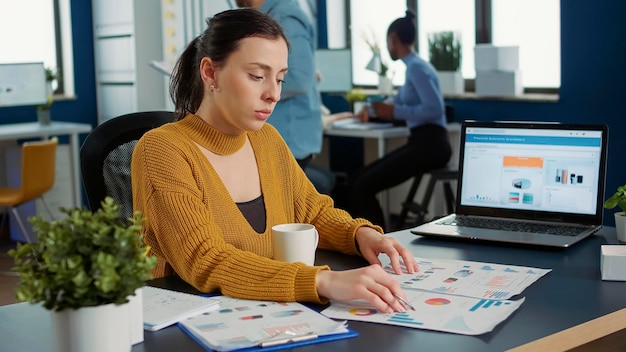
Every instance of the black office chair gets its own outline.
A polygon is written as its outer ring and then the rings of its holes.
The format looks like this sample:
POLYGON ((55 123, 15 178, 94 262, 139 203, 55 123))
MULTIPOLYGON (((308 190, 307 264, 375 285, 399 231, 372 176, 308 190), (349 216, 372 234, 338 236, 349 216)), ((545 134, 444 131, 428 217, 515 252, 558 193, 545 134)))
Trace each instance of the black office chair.
POLYGON ((93 212, 101 207, 101 201, 107 196, 112 196, 120 206, 120 218, 126 220, 132 217, 133 213, 132 192, 130 176, 130 166, 132 153, 137 142, 147 131, 166 123, 174 121, 174 113, 165 111, 149 111, 126 114, 109 120, 99 125, 89 133, 81 147, 80 152, 82 177, 90 208, 93 212))
POLYGON ((415 176, 405 199, 402 205, 401 211, 396 222, 396 230, 403 229, 410 212, 415 216, 414 225, 418 225, 427 221, 426 217, 428 213, 428 207, 431 200, 435 185, 439 182, 443 182, 443 186, 446 208, 448 214, 453 213, 455 204, 455 196, 452 188, 451 181, 456 181, 458 178, 458 170, 446 167, 429 171, 415 176), (429 181, 422 199, 419 203, 414 200, 418 188, 424 175, 430 175, 429 181))

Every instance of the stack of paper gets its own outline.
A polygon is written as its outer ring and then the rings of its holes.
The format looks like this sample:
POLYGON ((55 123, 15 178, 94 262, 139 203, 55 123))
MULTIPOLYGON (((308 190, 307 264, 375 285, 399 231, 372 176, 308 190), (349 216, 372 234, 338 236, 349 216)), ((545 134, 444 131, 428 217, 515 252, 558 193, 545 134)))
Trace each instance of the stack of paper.
POLYGON ((218 295, 220 302, 220 309, 203 314, 194 316, 179 322, 179 326, 196 341, 206 348, 217 351, 229 351, 252 348, 262 348, 263 351, 267 351, 358 336, 356 332, 348 329, 346 321, 336 322, 296 302, 276 302, 238 299, 218 295))
POLYGON ((384 268, 402 285, 409 302, 417 310, 390 314, 379 312, 365 302, 333 303, 321 313, 332 318, 372 322, 471 335, 476 335, 492 331, 495 326, 509 317, 524 302, 524 298, 513 301, 508 299, 521 293, 524 289, 550 271, 545 269, 466 261, 416 258, 419 265, 419 272, 412 274, 407 274, 395 275, 390 265, 384 268))
POLYGON ((156 331, 176 323, 183 319, 210 311, 218 308, 220 302, 216 299, 174 291, 148 286, 143 287, 143 306, 144 330, 156 331))

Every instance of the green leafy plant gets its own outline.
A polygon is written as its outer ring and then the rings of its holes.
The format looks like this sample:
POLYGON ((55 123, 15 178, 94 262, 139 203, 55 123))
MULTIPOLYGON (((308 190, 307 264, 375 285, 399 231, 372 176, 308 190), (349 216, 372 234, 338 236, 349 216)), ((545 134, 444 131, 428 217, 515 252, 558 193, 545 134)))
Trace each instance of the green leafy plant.
POLYGON ((430 63, 439 71, 456 71, 460 69, 462 55, 461 52, 461 43, 459 35, 457 33, 450 31, 430 33, 428 38, 430 63))
POLYGON ((622 210, 623 214, 621 215, 626 215, 626 185, 621 185, 623 186, 619 186, 616 192, 604 202, 604 208, 608 209, 612 209, 618 206, 622 210))
POLYGON ((135 290, 145 285, 145 281, 152 278, 150 271, 156 264, 156 257, 147 256, 149 248, 144 243, 140 234, 143 218, 140 212, 136 211, 128 226, 119 217, 119 207, 111 197, 107 197, 102 203, 102 208, 94 212, 77 208, 72 209, 60 208, 66 217, 57 221, 46 221, 41 216, 28 218, 38 235, 38 242, 21 244, 9 252, 15 263, 14 269, 21 279, 16 292, 18 300, 33 303, 42 303, 46 309, 57 311, 115 303, 120 304, 126 303, 128 296, 133 295, 135 290))
POLYGON ((367 94, 360 88, 353 88, 345 94, 345 98, 351 106, 352 105, 358 101, 365 101, 367 97, 367 94))
POLYGON ((45 76, 47 87, 48 92, 47 97, 47 103, 37 106, 38 110, 50 110, 53 100, 54 95, 53 94, 52 83, 57 80, 59 75, 57 71, 49 67, 45 67, 45 76))

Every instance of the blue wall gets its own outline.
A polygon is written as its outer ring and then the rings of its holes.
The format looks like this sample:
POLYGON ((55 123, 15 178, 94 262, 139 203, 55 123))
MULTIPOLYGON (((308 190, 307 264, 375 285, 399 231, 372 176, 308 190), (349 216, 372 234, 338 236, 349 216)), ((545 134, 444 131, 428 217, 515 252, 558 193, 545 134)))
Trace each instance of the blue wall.
MULTIPOLYGON (((608 124, 610 132, 608 173, 606 195, 612 194, 619 185, 626 183, 626 163, 622 162, 623 157, 620 153, 620 148, 626 148, 626 141, 618 134, 626 129, 626 115, 621 105, 626 97, 626 70, 622 67, 626 61, 626 28, 621 21, 626 10, 626 1, 615 1, 561 0, 561 75, 562 79, 559 102, 550 103, 519 102, 480 100, 448 100, 455 108, 455 116, 458 121, 466 119, 491 120, 511 119, 516 120, 535 120, 569 122, 591 122, 608 124)), ((52 108, 52 119, 62 121, 97 123, 91 1, 71 1, 73 27, 74 55, 77 100, 55 102, 52 108)), ((0 123, 36 121, 36 112, 33 107, 23 108, 0 109, 0 123)), ((612 209, 605 213, 606 224, 613 224, 612 209)))

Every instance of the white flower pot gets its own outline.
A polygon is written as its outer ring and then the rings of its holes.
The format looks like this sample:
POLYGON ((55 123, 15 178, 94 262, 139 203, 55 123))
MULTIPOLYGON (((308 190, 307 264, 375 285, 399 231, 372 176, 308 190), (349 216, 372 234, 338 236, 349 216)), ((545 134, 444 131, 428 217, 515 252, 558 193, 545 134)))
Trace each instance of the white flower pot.
POLYGON ((51 121, 51 114, 50 110, 44 110, 38 109, 37 112, 37 116, 38 122, 42 125, 50 125, 51 121))
POLYGON ((78 352, 82 351, 99 352, 127 352, 131 350, 131 342, 128 303, 121 305, 110 304, 94 307, 87 307, 74 310, 67 309, 60 312, 51 312, 56 352, 78 352))
POLYGON ((622 212, 618 212, 614 214, 615 218, 615 224, 617 237, 618 241, 622 242, 626 242, 626 215, 622 212))
POLYGON ((144 341, 143 311, 143 288, 139 288, 135 291, 135 295, 129 296, 128 308, 130 328, 130 334, 132 346, 133 345, 140 343, 144 341))
POLYGON ((439 80, 440 87, 442 94, 460 94, 464 93, 464 82, 461 71, 437 71, 437 75, 439 80))
POLYGON ((378 92, 382 95, 391 95, 393 92, 393 85, 392 81, 389 77, 383 76, 379 76, 378 92))

